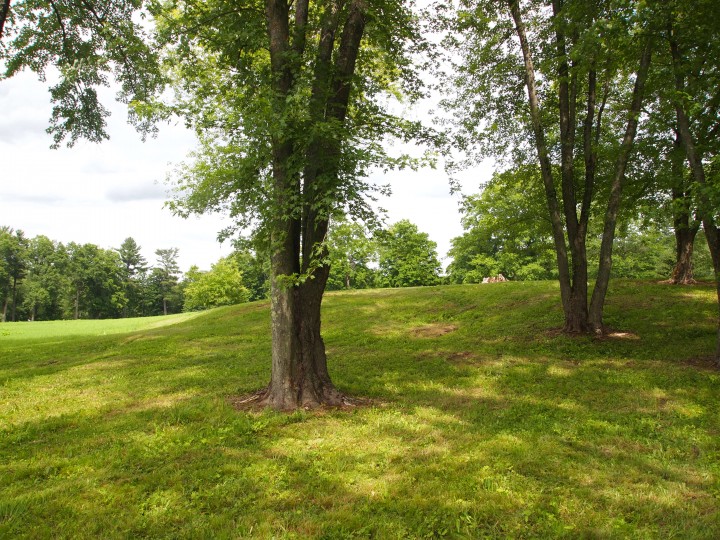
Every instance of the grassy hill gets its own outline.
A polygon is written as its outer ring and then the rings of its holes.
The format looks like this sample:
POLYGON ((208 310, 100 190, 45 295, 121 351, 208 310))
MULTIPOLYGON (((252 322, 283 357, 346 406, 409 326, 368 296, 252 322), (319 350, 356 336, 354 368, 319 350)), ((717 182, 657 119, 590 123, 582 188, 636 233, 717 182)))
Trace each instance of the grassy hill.
POLYGON ((252 303, 189 316, 121 321, 76 321, 0 324, 0 538, 495 538, 720 538, 720 373, 706 359, 714 347, 716 308, 712 287, 676 287, 620 281, 611 290, 606 321, 617 332, 607 339, 571 338, 556 332, 562 321, 557 286, 551 283, 518 283, 336 293, 326 296, 324 330, 332 377, 343 392, 372 399, 371 405, 350 410, 301 411, 291 414, 238 412, 231 398, 259 388, 269 380, 269 316, 267 303, 252 303))

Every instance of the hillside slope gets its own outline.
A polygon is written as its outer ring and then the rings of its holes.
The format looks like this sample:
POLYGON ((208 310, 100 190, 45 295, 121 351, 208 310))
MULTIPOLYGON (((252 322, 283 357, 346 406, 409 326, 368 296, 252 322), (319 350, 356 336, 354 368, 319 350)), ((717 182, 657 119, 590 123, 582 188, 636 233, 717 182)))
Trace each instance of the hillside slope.
POLYGON ((101 327, 64 334, 61 325, 46 334, 7 324, 0 326, 0 538, 234 538, 603 537, 720 538, 720 374, 704 360, 714 348, 716 307, 711 286, 681 288, 621 281, 611 291, 606 320, 617 332, 608 339, 570 338, 556 332, 562 320, 555 283, 516 283, 334 293, 325 297, 324 332, 333 381, 346 393, 371 399, 370 405, 353 410, 283 413, 235 411, 230 398, 258 389, 269 380, 269 316, 267 302, 218 309, 166 325, 105 335, 101 327))

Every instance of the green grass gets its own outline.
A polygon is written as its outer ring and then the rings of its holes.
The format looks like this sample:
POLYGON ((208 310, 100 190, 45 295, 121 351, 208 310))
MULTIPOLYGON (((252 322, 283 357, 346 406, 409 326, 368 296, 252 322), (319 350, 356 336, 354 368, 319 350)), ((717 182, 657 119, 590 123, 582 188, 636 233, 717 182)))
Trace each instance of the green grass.
POLYGON ((518 283, 336 293, 325 297, 324 332, 333 379, 344 392, 373 399, 373 406, 344 411, 250 413, 234 411, 227 398, 263 387, 269 378, 269 318, 267 302, 211 310, 194 318, 68 323, 21 323, 0 325, 0 538, 720 538, 720 373, 704 361, 714 349, 717 308, 712 287, 677 287, 620 281, 611 290, 606 319, 619 334, 603 340, 562 336, 556 330, 561 324, 557 286, 550 283, 518 283))

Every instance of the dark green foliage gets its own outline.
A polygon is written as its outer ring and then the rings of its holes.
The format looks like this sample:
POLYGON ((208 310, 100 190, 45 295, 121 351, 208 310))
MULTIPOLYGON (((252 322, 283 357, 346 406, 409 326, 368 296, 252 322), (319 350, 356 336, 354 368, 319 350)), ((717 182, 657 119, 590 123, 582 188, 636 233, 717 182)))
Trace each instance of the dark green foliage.
POLYGON ((328 258, 330 266, 330 272, 327 286, 327 290, 356 289, 362 289, 374 287, 377 280, 376 269, 371 266, 377 262, 377 243, 366 227, 356 222, 342 221, 331 225, 328 235, 328 258))
POLYGON ((402 287, 435 285, 440 282, 441 265, 438 259, 436 243, 430 240, 428 234, 419 231, 416 225, 407 220, 401 220, 385 230, 378 231, 377 235, 378 251, 378 262, 379 266, 377 284, 382 287, 402 287))

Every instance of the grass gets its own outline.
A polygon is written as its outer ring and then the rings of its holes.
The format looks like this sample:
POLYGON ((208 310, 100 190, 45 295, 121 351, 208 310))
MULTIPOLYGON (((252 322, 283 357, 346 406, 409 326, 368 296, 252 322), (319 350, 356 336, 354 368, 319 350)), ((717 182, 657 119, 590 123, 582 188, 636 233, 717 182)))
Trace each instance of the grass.
POLYGON ((711 286, 679 287, 620 281, 611 290, 606 320, 618 333, 605 340, 563 337, 555 329, 561 325, 557 286, 550 283, 518 283, 336 293, 325 297, 324 330, 332 376, 342 391, 373 399, 373 407, 287 414, 237 412, 227 398, 263 387, 269 378, 269 316, 266 302, 212 310, 194 318, 68 323, 21 323, 0 325, 0 538, 720 538, 720 373, 703 360, 713 351, 717 308, 711 286))

